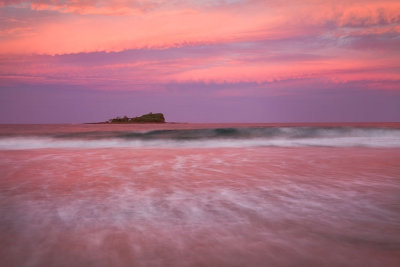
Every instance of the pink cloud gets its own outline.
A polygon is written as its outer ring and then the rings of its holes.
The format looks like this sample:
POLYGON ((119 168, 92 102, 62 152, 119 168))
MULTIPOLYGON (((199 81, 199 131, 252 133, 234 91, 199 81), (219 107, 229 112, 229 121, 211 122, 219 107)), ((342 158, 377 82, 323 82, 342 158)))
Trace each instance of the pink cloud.
POLYGON ((62 1, 54 0, 35 0, 31 1, 21 0, 0 0, 0 6, 5 6, 28 7, 34 10, 47 10, 56 11, 64 13, 93 14, 102 14, 106 15, 117 14, 131 14, 136 13, 141 10, 145 10, 150 8, 155 5, 153 1, 142 1, 138 0, 134 1, 127 1, 115 0, 111 1, 99 0, 83 0, 85 1, 67 0, 62 1))
POLYGON ((274 28, 263 27, 268 23, 275 25, 275 18, 265 19, 263 14, 252 15, 211 12, 204 13, 194 10, 172 10, 168 11, 139 16, 107 17, 81 17, 71 16, 51 23, 41 24, 36 26, 29 37, 9 38, 0 43, 0 53, 28 53, 53 54, 74 53, 96 51, 121 51, 127 49, 132 49, 151 47, 167 47, 180 46, 195 43, 207 43, 224 42, 257 37, 261 32, 270 36, 280 35, 274 28))
POLYGON ((103 15, 136 15, 140 13, 150 12, 154 10, 179 9, 189 9, 214 8, 234 6, 241 3, 245 3, 247 1, 239 1, 229 2, 217 0, 218 1, 198 1, 194 0, 190 1, 184 0, 177 0, 173 1, 167 0, 82 0, 29 0, 0 0, 0 6, 28 7, 33 10, 43 10, 56 11, 62 13, 90 14, 103 15))
MULTIPOLYGON (((391 69, 377 69, 375 66, 380 64, 376 61, 354 61, 342 59, 337 60, 305 62, 306 61, 281 64, 276 62, 243 65, 239 63, 231 62, 227 64, 205 68, 191 69, 165 77, 171 81, 184 82, 198 82, 203 81, 216 83, 233 82, 256 82, 260 83, 267 82, 277 82, 289 79, 299 79, 324 77, 335 82, 344 82, 364 80, 373 80, 377 81, 386 80, 400 80, 400 73, 391 69)), ((398 64, 393 66, 398 68, 398 64)))
POLYGON ((214 83, 218 84, 251 82, 262 83, 277 83, 289 80, 298 80, 323 78, 334 83, 342 83, 367 80, 375 83, 393 81, 400 81, 399 64, 397 58, 382 58, 372 55, 368 51, 350 52, 345 49, 333 51, 339 57, 333 58, 326 57, 290 56, 284 61, 284 54, 279 57, 272 55, 259 61, 248 59, 244 60, 236 57, 235 52, 246 53, 242 50, 235 50, 222 54, 211 52, 213 46, 209 46, 200 56, 193 55, 194 48, 188 52, 180 51, 185 48, 170 50, 148 50, 147 56, 140 58, 140 51, 133 55, 119 56, 117 52, 107 57, 112 61, 102 61, 96 63, 97 59, 105 58, 105 55, 92 55, 92 64, 82 64, 86 59, 84 54, 75 56, 73 61, 63 56, 54 56, 28 57, 24 59, 18 56, 1 59, 4 63, 0 65, 0 78, 7 80, 19 80, 34 83, 50 83, 75 84, 92 86, 96 84, 114 84, 111 88, 117 88, 121 84, 125 84, 128 90, 135 90, 145 88, 135 86, 139 84, 200 83, 214 83), (165 54, 175 53, 175 56, 165 58, 165 54), (154 57, 150 53, 160 53, 154 57), (115 61, 111 58, 120 58, 115 61), (79 60, 81 56, 83 61, 79 60))
POLYGON ((288 80, 322 78, 338 83, 367 80, 377 82, 400 80, 399 66, 400 56, 398 52, 400 29, 400 2, 388 0, 318 1, 314 0, 300 1, 267 1, 250 0, 228 4, 224 1, 209 2, 185 1, 54 1, 47 0, 35 1, 0 1, 0 5, 7 6, 17 14, 22 10, 33 17, 22 23, 11 15, 12 23, 0 29, 0 55, 14 55, 9 63, 0 64, 0 74, 3 80, 22 80, 34 83, 55 82, 81 85, 114 81, 129 84, 149 84, 202 82, 211 83, 276 82, 288 80), (83 55, 98 51, 121 52, 129 50, 148 51, 157 55, 171 48, 178 49, 171 52, 180 55, 170 58, 148 57, 137 59, 133 56, 128 60, 101 63, 97 65, 67 64, 58 55, 70 54, 83 55), (29 64, 20 64, 31 54, 56 55, 52 58, 39 59, 29 58, 29 64), (45 19, 40 18, 41 10, 53 11, 52 16, 45 19), (196 51, 187 48, 203 46, 200 56, 196 56, 196 51))
MULTIPOLYGON (((37 10, 56 10, 69 14, 54 19, 53 23, 46 21, 45 23, 37 22, 24 30, 26 34, 11 36, 14 29, 8 29, 10 39, 5 31, 4 38, 0 45, 0 53, 24 53, 57 54, 99 51, 120 51, 128 49, 175 47, 189 44, 218 43, 242 40, 278 39, 311 34, 329 35, 339 37, 354 33, 367 34, 378 32, 398 31, 398 24, 400 20, 400 4, 396 1, 355 1, 288 1, 283 4, 279 1, 268 2, 260 1, 240 2, 235 5, 226 5, 226 9, 218 5, 196 5, 195 2, 179 1, 140 1, 35 1, 27 3, 30 8, 37 10), (129 9, 134 10, 134 16, 130 12, 123 12, 129 9), (81 13, 98 15, 82 16, 81 13), (338 28, 331 28, 330 23, 338 28)), ((10 3, 23 4, 22 0, 10 3)), ((14 28, 20 28, 17 24, 14 28)))

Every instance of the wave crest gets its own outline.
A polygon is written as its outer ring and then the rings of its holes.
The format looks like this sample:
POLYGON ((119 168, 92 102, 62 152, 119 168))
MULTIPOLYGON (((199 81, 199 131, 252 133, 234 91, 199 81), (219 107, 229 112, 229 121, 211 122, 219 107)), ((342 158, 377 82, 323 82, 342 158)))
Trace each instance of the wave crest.
POLYGON ((0 139, 0 150, 52 148, 90 148, 157 147, 171 148, 176 147, 237 147, 270 146, 289 147, 306 146, 351 147, 357 146, 374 147, 400 147, 400 129, 394 128, 368 128, 346 127, 254 127, 250 128, 217 128, 173 130, 156 130, 145 132, 122 131, 104 132, 99 131, 43 134, 21 136, 3 135, 0 139))

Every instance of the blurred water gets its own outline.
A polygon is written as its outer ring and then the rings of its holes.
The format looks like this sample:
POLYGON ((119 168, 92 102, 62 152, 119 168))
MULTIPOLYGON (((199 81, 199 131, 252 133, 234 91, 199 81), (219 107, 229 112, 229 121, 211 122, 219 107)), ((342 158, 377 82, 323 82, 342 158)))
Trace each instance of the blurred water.
POLYGON ((266 125, 248 125, 234 124, 230 125, 218 124, 166 124, 140 125, 136 124, 116 125, 99 125, 71 125, 67 126, 29 125, 23 128, 19 125, 0 126, 0 150, 9 150, 39 149, 48 148, 190 148, 251 147, 269 146, 280 147, 294 147, 315 146, 338 147, 367 147, 400 148, 400 124, 378 124, 361 126, 356 124, 340 125, 266 125))
POLYGON ((0 257, 2 266, 255 266, 400 266, 400 149, 396 148, 262 147, 243 147, 239 148, 121 148, 0 150, 0 257))

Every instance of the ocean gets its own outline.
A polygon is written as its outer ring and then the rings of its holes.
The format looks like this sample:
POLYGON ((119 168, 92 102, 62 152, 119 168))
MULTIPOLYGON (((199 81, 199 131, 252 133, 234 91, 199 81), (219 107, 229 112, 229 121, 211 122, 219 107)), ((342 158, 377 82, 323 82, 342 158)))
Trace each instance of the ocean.
POLYGON ((0 266, 400 266, 400 123, 242 124, 166 124, 6 125, 0 125, 0 266))

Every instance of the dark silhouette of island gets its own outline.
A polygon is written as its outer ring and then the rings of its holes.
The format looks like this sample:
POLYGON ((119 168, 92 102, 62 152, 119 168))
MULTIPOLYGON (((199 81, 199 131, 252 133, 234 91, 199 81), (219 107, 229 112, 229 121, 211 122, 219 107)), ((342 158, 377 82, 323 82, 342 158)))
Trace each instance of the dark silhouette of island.
POLYGON ((130 118, 126 116, 122 117, 118 117, 108 120, 107 123, 165 123, 165 119, 163 114, 161 113, 152 113, 152 112, 143 115, 139 117, 134 117, 130 118))

